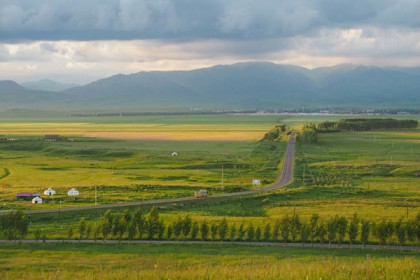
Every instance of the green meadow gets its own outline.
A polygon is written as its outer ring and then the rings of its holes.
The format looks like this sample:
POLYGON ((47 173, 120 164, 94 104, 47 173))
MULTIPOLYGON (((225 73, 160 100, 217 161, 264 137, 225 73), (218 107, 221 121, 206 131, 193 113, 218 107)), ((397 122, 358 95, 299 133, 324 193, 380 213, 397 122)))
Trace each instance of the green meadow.
POLYGON ((103 204, 152 199, 191 196, 197 188, 208 188, 211 193, 228 192, 234 189, 249 189, 253 178, 261 179, 266 185, 273 182, 277 176, 278 166, 285 147, 285 142, 262 143, 257 142, 276 121, 274 117, 226 116, 213 116, 151 116, 127 118, 87 118, 82 121, 78 118, 72 118, 73 122, 66 119, 46 119, 23 123, 21 120, 12 119, 0 121, 0 133, 6 137, 18 137, 19 141, 0 141, 0 183, 7 185, 1 189, 1 200, 0 209, 26 209, 89 205, 94 204, 95 187, 97 191, 97 203, 103 204), (35 206, 24 202, 16 202, 15 195, 19 192, 43 193, 49 186, 58 192, 52 199, 46 199, 44 204, 35 206), (40 140, 46 134, 60 134, 67 141, 45 142, 40 140), (74 187, 80 191, 80 196, 75 200, 66 196, 67 191, 74 187), (93 133, 95 137, 82 137, 93 133), (178 155, 172 156, 175 151, 178 155))
MULTIPOLYGON (((0 124, 0 135, 20 137, 18 142, 0 142, 0 182, 7 185, 1 189, 1 210, 52 208, 93 205, 95 186, 100 204, 173 197, 191 196, 197 188, 207 188, 211 194, 251 188, 251 179, 258 178, 266 185, 275 181, 287 141, 258 142, 274 124, 284 123, 297 130, 307 123, 317 123, 327 120, 339 120, 341 116, 213 116, 163 116, 39 119, 24 122, 20 119, 1 119, 0 124), (28 202, 17 202, 14 195, 18 192, 41 192, 48 187, 56 189, 59 194, 42 205, 33 205, 28 202), (66 136, 71 141, 55 142, 43 142, 38 139, 49 132, 66 136), (64 194, 72 187, 76 187, 82 193, 77 199, 69 198, 64 194), (222 188, 222 167, 224 175, 222 188)), ((122 279, 168 278, 175 279, 242 279, 246 278, 269 279, 419 279, 419 252, 343 249, 256 247, 224 245, 151 245, 65 244, 54 245, 42 243, 42 239, 66 239, 72 229, 72 239, 78 238, 81 217, 95 230, 106 210, 86 210, 66 213, 34 214, 29 216, 30 222, 27 238, 34 239, 37 232, 42 234, 39 244, 5 244, 0 246, 0 278, 5 279, 122 279)), ((322 223, 337 215, 350 219, 354 214, 373 223, 386 219, 407 221, 414 218, 420 209, 420 128, 411 130, 328 133, 320 134, 317 144, 297 143, 293 183, 284 189, 252 196, 239 197, 208 203, 204 200, 160 206, 159 215, 166 225, 172 225, 177 218, 188 216, 199 223, 217 224, 225 217, 230 225, 251 224, 262 229, 287 215, 298 214, 302 220, 308 221, 313 214, 318 214, 322 223)), ((371 232, 370 241, 378 245, 378 239, 371 232)), ((117 208, 112 211, 118 216, 126 208, 117 208)), ((420 119, 419 115, 398 118, 420 119)), ((398 245, 395 235, 389 242, 398 245)))
POLYGON ((114 245, 92 244, 83 245, 71 244, 40 244, 0 245, 0 278, 5 279, 412 279, 416 279, 420 276, 419 263, 419 255, 414 252, 371 250, 317 249, 309 248, 256 247, 223 245, 205 245, 201 246, 185 245, 114 245))

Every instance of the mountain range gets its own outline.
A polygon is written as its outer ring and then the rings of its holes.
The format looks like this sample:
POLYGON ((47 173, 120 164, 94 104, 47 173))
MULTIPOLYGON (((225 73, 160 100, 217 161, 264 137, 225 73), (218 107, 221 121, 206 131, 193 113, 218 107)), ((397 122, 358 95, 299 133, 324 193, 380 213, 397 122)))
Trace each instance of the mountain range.
POLYGON ((311 108, 345 107, 350 108, 420 108, 420 68, 407 68, 389 67, 385 68, 361 66, 348 64, 312 69, 290 65, 282 65, 265 62, 249 62, 230 65, 220 65, 208 68, 186 71, 164 71, 142 72, 126 75, 119 74, 93 82, 83 86, 70 87, 66 85, 58 91, 57 88, 36 87, 26 84, 20 85, 12 81, 0 81, 0 109, 21 108, 79 111, 133 110, 152 108, 182 108, 199 107, 206 110, 217 109, 286 109, 306 107, 311 108))

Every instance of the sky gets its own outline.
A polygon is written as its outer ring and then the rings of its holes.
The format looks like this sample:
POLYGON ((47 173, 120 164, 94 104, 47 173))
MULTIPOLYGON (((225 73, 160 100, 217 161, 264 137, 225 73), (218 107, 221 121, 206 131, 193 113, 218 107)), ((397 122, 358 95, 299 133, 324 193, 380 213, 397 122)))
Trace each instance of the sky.
POLYGON ((130 73, 145 71, 187 70, 246 61, 268 61, 281 64, 292 64, 312 68, 348 63, 377 66, 398 66, 409 67, 420 66, 420 0, 87 0, 0 0, 0 80, 10 79, 20 82, 48 78, 63 82, 82 84, 119 73, 130 73))

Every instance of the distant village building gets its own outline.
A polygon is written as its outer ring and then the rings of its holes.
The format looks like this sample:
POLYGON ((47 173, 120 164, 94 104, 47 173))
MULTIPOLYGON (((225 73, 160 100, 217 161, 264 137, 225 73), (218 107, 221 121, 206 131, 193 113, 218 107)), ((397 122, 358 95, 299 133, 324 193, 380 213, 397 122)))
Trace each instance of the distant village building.
POLYGON ((51 196, 56 194, 56 191, 51 188, 48 188, 48 189, 44 191, 44 195, 51 196))
POLYGON ((0 136, 0 140, 1 142, 4 141, 18 141, 19 139, 15 137, 7 137, 3 135, 0 136))
POLYGON ((32 204, 42 204, 42 198, 38 196, 32 199, 32 204))
POLYGON ((67 141, 67 138, 64 138, 62 137, 58 134, 47 134, 42 138, 41 139, 42 141, 49 142, 63 141, 67 141))
POLYGON ((19 201, 29 201, 33 199, 33 194, 31 193, 17 193, 16 195, 16 199, 19 201))

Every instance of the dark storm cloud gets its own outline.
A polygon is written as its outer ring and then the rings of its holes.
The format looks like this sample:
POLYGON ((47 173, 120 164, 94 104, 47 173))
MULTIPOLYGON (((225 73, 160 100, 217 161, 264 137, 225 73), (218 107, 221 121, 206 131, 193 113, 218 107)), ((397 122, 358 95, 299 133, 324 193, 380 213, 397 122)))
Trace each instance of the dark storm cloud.
POLYGON ((339 27, 352 28, 362 26, 378 27, 389 26, 412 28, 420 28, 420 1, 416 0, 304 0, 299 1, 281 0, 119 0, 74 0, 70 1, 60 0, 1 0, 0 5, 0 41, 27 40, 120 40, 143 39, 179 40, 220 39, 240 40, 280 38, 297 35, 307 35, 322 28, 339 27))

